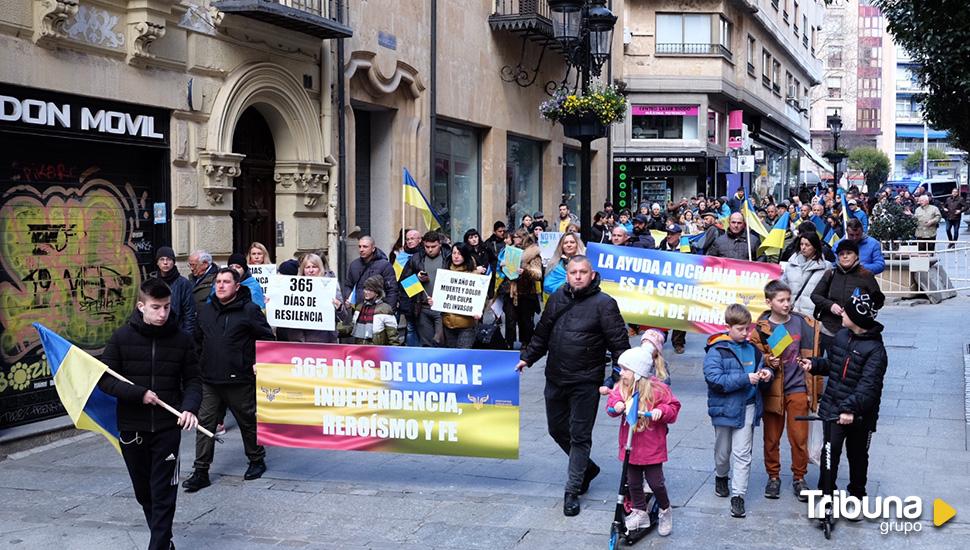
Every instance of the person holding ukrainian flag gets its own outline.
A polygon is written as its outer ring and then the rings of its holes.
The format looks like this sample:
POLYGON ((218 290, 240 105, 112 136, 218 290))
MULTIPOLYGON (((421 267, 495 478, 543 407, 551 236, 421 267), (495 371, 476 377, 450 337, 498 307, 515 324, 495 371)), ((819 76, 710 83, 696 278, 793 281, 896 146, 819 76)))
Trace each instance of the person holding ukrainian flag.
POLYGON ((196 417, 202 401, 202 383, 194 343, 190 335, 180 330, 177 321, 171 314, 172 291, 162 279, 150 278, 139 286, 137 304, 127 323, 116 330, 108 342, 100 359, 109 368, 128 379, 130 383, 108 374, 102 375, 97 388, 117 399, 118 442, 128 470, 136 500, 142 508, 151 533, 148 549, 153 550, 166 550, 172 547, 172 528, 178 492, 180 429, 193 430, 199 422, 196 417), (157 407, 163 401, 184 410, 178 418, 157 407))
POLYGON ((808 423, 795 421, 795 417, 807 415, 817 409, 823 384, 818 377, 806 376, 799 363, 799 359, 817 356, 817 324, 812 318, 792 310, 792 289, 779 280, 773 280, 764 287, 765 299, 770 309, 759 317, 748 339, 763 353, 766 366, 772 369, 774 375, 770 384, 763 385, 761 389, 764 405, 764 461, 769 480, 765 490, 765 498, 779 499, 781 486, 780 438, 787 427, 792 459, 793 493, 801 501, 807 501, 807 496, 801 493, 809 488, 805 481, 808 465, 808 423))

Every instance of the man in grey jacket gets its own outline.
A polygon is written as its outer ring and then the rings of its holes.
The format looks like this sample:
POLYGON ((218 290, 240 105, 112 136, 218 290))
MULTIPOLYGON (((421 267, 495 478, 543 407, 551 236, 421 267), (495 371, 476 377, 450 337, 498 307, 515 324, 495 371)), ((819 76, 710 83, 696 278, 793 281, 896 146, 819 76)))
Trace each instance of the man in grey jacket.
POLYGON ((919 243, 919 249, 922 251, 935 251, 935 241, 942 215, 939 209, 934 205, 930 204, 930 197, 927 195, 920 195, 918 199, 918 206, 913 213, 917 223, 915 234, 916 239, 922 241, 929 241, 924 243, 919 243))

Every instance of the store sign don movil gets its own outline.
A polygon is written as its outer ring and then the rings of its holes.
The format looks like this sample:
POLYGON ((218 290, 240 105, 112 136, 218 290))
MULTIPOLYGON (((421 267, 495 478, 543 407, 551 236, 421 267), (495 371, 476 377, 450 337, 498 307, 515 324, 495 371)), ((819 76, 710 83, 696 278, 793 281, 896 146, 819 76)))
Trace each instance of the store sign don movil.
POLYGON ((156 117, 148 114, 134 114, 128 111, 73 105, 71 103, 48 101, 26 97, 20 98, 8 95, 0 95, 0 122, 8 122, 86 133, 97 133, 164 141, 166 135, 156 130, 156 117))

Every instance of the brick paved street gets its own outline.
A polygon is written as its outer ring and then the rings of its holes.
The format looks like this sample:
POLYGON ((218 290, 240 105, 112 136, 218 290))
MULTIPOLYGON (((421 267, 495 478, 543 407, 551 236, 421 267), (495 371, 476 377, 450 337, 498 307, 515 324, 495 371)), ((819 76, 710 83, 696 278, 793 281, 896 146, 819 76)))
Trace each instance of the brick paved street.
MULTIPOLYGON (((218 446, 212 487, 192 495, 180 494, 174 541, 179 548, 577 548, 606 548, 619 469, 615 458, 616 422, 601 414, 594 435, 594 457, 605 469, 583 501, 583 513, 574 519, 560 513, 565 458, 545 432, 541 367, 526 372, 522 387, 521 459, 495 460, 269 448, 267 474, 259 481, 243 482, 245 459, 236 429, 229 432, 226 445, 218 446)), ((869 492, 873 495, 922 496, 925 503, 921 533, 880 535, 878 523, 838 524, 832 539, 841 548, 955 548, 970 535, 970 454, 967 450, 963 356, 968 338, 966 319, 970 299, 962 296, 937 306, 893 306, 882 313, 890 359, 878 432, 873 436, 869 492), (959 510, 956 518, 941 529, 932 527, 932 498, 942 498, 959 510)), ((143 548, 148 534, 121 460, 99 436, 83 435, 53 445, 15 454, 0 463, 0 546, 7 548, 143 548)), ((665 540, 652 534, 637 545, 643 548, 814 547, 824 543, 821 532, 805 518, 805 506, 792 497, 789 477, 783 477, 783 498, 771 502, 761 496, 765 482, 758 429, 746 520, 730 518, 727 500, 713 496, 712 452, 713 434, 706 412, 705 386, 701 377, 702 337, 689 334, 686 355, 671 357, 674 390, 684 404, 679 421, 671 429, 667 483, 675 507, 673 535, 665 540)), ((193 457, 193 439, 186 435, 182 448, 183 476, 193 457)), ((787 453, 783 453, 783 474, 788 468, 787 453)), ((808 477, 814 484, 816 469, 808 477)))

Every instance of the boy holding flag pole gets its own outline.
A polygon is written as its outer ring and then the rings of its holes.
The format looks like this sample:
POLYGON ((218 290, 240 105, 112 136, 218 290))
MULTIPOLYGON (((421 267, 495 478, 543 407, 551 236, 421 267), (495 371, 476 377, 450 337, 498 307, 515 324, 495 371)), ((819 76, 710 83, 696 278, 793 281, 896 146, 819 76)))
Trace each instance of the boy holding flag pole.
POLYGON ((762 387, 764 406, 764 460, 769 479, 765 492, 765 498, 778 499, 780 492, 780 441, 783 431, 787 428, 792 458, 793 492, 800 501, 808 500, 801 492, 809 488, 804 480, 808 464, 808 423, 795 421, 796 416, 806 416, 811 411, 817 410, 822 384, 818 377, 806 376, 799 364, 799 359, 816 356, 818 329, 814 320, 791 309, 792 290, 784 283, 775 279, 765 286, 765 297, 770 309, 758 318, 749 340, 763 353, 766 365, 774 371, 772 383, 762 387))

